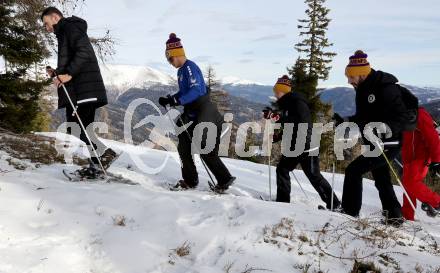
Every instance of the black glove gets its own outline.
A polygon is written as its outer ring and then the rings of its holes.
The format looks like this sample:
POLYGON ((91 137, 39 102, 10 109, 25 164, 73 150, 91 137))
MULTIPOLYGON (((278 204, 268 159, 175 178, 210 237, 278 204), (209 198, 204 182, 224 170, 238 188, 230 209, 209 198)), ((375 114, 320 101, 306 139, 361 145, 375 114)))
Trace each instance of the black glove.
POLYGON ((162 107, 166 108, 167 105, 170 105, 171 107, 178 106, 179 104, 177 98, 174 96, 168 95, 165 97, 160 97, 158 102, 162 107))
POLYGON ((263 112, 263 115, 264 119, 270 119, 270 115, 273 111, 272 108, 268 107, 265 107, 262 112, 263 112))
POLYGON ((440 163, 438 162, 432 162, 429 166, 430 171, 431 171, 437 174, 440 174, 440 163))
POLYGON ((345 119, 341 117, 338 113, 334 113, 333 117, 332 118, 335 122, 335 126, 338 126, 344 122, 345 122, 345 119))
POLYGON ((272 141, 273 139, 273 143, 276 143, 282 140, 282 133, 274 133, 273 137, 272 141))
POLYGON ((263 111, 263 115, 264 119, 271 119, 271 120, 276 122, 280 119, 280 115, 277 113, 271 108, 269 107, 265 107, 263 111))

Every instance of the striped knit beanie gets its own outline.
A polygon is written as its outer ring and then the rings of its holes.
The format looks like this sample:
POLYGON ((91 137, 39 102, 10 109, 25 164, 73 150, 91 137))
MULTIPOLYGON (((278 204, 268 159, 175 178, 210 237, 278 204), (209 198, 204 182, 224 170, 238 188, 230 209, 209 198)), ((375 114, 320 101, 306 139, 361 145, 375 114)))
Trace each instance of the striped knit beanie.
POLYGON ((367 59, 368 55, 366 54, 361 50, 357 50, 354 55, 349 58, 349 63, 346 68, 346 72, 345 73, 347 77, 364 76, 365 76, 369 75, 371 71, 371 67, 367 59))
POLYGON ((185 52, 183 47, 181 43, 181 40, 177 37, 175 33, 171 33, 169 36, 169 38, 166 43, 166 55, 167 59, 171 57, 185 56, 185 52))
POLYGON ((292 88, 291 82, 288 76, 286 75, 285 75, 280 78, 278 78, 277 82, 274 87, 273 90, 275 92, 279 92, 286 93, 291 92, 291 88, 292 88))

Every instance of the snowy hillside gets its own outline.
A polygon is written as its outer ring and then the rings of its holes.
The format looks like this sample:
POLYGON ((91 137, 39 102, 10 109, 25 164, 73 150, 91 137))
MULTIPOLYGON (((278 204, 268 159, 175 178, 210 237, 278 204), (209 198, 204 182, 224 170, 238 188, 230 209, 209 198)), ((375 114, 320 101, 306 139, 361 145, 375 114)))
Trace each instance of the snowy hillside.
MULTIPOLYGON (((67 182, 60 170, 67 167, 61 164, 38 166, 29 162, 12 158, 5 152, 0 150, 0 273, 7 273, 71 273, 134 273, 149 272, 190 273, 295 272, 326 272, 333 273, 350 272, 356 259, 364 263, 371 261, 384 272, 416 272, 417 267, 429 270, 439 265, 439 251, 435 241, 440 242, 439 220, 429 219, 419 211, 421 222, 407 223, 400 229, 379 225, 380 205, 377 192, 372 182, 365 182, 364 193, 363 220, 355 220, 345 216, 315 209, 321 202, 302 172, 295 171, 308 196, 303 195, 296 182, 292 178, 292 204, 283 204, 262 201, 259 197, 268 198, 268 166, 242 161, 225 159, 227 166, 238 179, 227 195, 215 195, 208 190, 206 174, 197 160, 201 181, 197 190, 185 192, 170 192, 167 185, 180 179, 180 168, 175 154, 111 141, 104 142, 114 149, 124 152, 109 170, 139 183, 139 185, 67 182), (160 166, 167 157, 167 162, 163 171, 156 175, 147 175, 133 165, 134 158, 152 167, 160 166), (25 170, 15 170, 9 162, 25 166, 25 170)), ((336 175, 335 186, 337 194, 341 196, 343 176, 336 175)), ((76 139, 68 139, 67 145, 75 150, 84 151, 76 139)), ((324 174, 330 182, 333 175, 324 174)), ((402 192, 397 188, 398 197, 402 192)), ((71 165, 69 169, 78 168, 71 165)))

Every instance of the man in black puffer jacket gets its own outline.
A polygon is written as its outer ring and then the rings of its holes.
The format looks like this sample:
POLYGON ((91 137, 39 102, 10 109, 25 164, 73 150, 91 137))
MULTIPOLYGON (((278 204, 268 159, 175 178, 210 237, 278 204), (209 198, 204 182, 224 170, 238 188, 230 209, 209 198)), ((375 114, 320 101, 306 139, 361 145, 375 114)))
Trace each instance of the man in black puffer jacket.
MULTIPOLYGON (((362 133, 367 123, 378 122, 386 124, 389 128, 387 134, 378 134, 375 130, 376 139, 380 139, 383 144, 383 150, 390 162, 400 153, 402 133, 410 122, 417 118, 404 102, 401 88, 397 84, 398 80, 392 75, 381 71, 372 70, 367 60, 367 56, 363 51, 358 51, 350 58, 350 62, 346 69, 346 74, 348 81, 356 89, 356 115, 344 119, 336 113, 334 117, 337 126, 344 121, 355 122, 362 133)), ((391 179, 390 170, 385 158, 382 154, 377 157, 360 156, 350 163, 345 172, 345 176, 342 203, 343 212, 353 216, 358 216, 362 205, 362 175, 371 171, 381 200, 384 214, 387 222, 391 224, 400 225, 402 221, 401 207, 395 194, 391 179)), ((363 135, 364 144, 370 145, 371 151, 377 143, 373 143, 363 135)))
MULTIPOLYGON (((66 95, 60 84, 63 83, 68 91, 69 96, 73 103, 77 108, 77 112, 81 119, 85 128, 94 122, 96 109, 107 104, 107 97, 105 88, 96 56, 87 33, 87 23, 83 19, 73 16, 68 18, 64 18, 61 12, 52 6, 43 11, 41 18, 47 31, 55 33, 58 43, 58 62, 56 70, 48 69, 48 74, 53 77, 58 76, 54 81, 58 88, 58 109, 66 108, 66 118, 68 122, 72 122, 79 123, 66 95)), ((82 130, 79 138, 88 145, 92 161, 91 168, 94 168, 98 162, 89 145, 93 145, 95 149, 106 147, 101 143, 90 143, 82 130)), ((117 153, 110 149, 106 149, 101 158, 104 168, 108 167, 114 159, 117 153)))
MULTIPOLYGON (((290 150, 296 149, 302 143, 302 138, 305 138, 305 146, 303 152, 296 156, 286 156, 284 152, 277 166, 276 172, 277 174, 277 202, 290 202, 291 182, 290 177, 290 173, 299 164, 312 185, 326 204, 327 209, 338 209, 340 206, 340 202, 337 197, 333 192, 329 183, 320 173, 319 157, 311 154, 319 149, 319 144, 315 147, 311 147, 312 128, 313 128, 311 113, 308 103, 305 97, 299 93, 291 92, 291 82, 286 75, 281 78, 279 78, 274 88, 275 95, 278 99, 277 104, 281 112, 280 115, 267 107, 263 112, 265 118, 281 123, 283 130, 286 130, 286 125, 293 126, 292 138, 290 146, 290 150), (308 126, 304 131, 300 124, 308 126), (333 207, 332 204, 332 194, 333 196, 333 207)), ((274 134, 274 142, 280 141, 282 137, 286 137, 285 132, 282 136, 279 132, 278 134, 274 134)))

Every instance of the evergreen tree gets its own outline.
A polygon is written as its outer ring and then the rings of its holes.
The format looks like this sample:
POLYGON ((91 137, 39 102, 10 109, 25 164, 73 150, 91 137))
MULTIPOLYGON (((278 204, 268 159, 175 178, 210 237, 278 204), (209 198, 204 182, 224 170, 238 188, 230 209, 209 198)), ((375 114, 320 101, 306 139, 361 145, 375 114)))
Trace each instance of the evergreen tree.
POLYGON ((39 130, 47 127, 45 113, 41 111, 39 101, 40 95, 49 82, 39 79, 37 64, 43 61, 46 56, 47 52, 44 45, 39 38, 37 31, 19 16, 23 15, 18 12, 14 1, 10 0, 2 1, 0 8, 0 54, 3 58, 5 63, 6 72, 0 75, 0 125, 10 130, 17 132, 26 132, 34 130, 39 130))
POLYGON ((299 53, 303 53, 306 55, 300 59, 305 63, 309 74, 316 76, 319 79, 324 80, 328 79, 329 73, 331 69, 330 63, 332 62, 332 58, 336 55, 335 53, 326 51, 326 48, 331 47, 333 44, 329 42, 328 38, 326 36, 326 32, 331 21, 328 17, 330 10, 324 6, 326 0, 305 0, 305 2, 308 6, 308 8, 305 12, 308 18, 299 20, 298 29, 300 29, 300 36, 305 36, 304 40, 296 44, 295 47, 299 53))
POLYGON ((228 93, 224 90, 223 89, 220 81, 216 78, 216 74, 214 68, 210 65, 206 68, 205 77, 206 86, 210 93, 211 100, 216 104, 221 114, 224 114, 230 110, 229 103, 230 105, 229 97, 228 93))
MULTIPOLYGON (((4 59, 6 72, 0 75, 0 125, 16 132, 26 132, 34 130, 45 130, 49 129, 51 106, 48 101, 44 98, 45 92, 49 83, 46 79, 44 61, 56 52, 56 43, 55 36, 45 31, 40 22, 41 13, 47 6, 58 6, 67 16, 84 4, 85 0, 3 0, 0 9, 0 58, 4 59)), ((114 54, 114 48, 115 42, 107 30, 103 37, 91 37, 90 39, 101 61, 114 54)))
MULTIPOLYGON (((318 81, 328 79, 332 58, 337 54, 325 50, 333 45, 326 36, 327 31, 331 20, 328 16, 330 10, 324 6, 326 0, 304 0, 308 7, 305 12, 308 19, 300 19, 298 27, 301 37, 305 36, 304 40, 296 44, 295 49, 301 54, 294 66, 288 70, 292 80, 292 91, 303 93, 308 100, 312 115, 312 122, 328 123, 331 119, 331 105, 323 103, 319 98, 318 81)), ((333 154, 333 138, 331 133, 327 133, 322 136, 320 149, 321 159, 321 163, 325 165, 324 168, 329 169, 334 160, 333 154)))
POLYGON ((318 80, 317 76, 313 74, 309 74, 307 71, 307 66, 305 61, 298 58, 294 65, 291 69, 287 69, 291 78, 292 86, 292 92, 302 93, 306 98, 309 103, 312 115, 312 121, 315 122, 319 120, 323 113, 329 106, 321 101, 319 95, 317 95, 317 90, 318 80))

